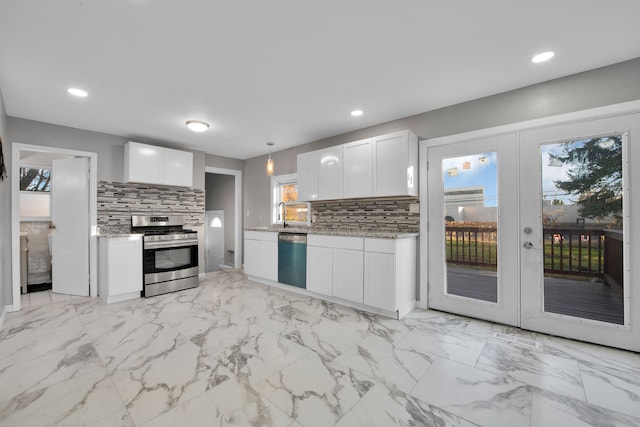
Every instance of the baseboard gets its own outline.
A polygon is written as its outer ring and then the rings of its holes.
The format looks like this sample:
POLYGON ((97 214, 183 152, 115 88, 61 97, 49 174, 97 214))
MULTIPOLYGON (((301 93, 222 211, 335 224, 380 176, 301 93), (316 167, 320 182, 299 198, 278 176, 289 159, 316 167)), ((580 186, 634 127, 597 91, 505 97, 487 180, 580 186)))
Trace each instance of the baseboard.
POLYGON ((13 307, 8 305, 6 306, 0 307, 1 310, 0 315, 0 331, 2 331, 7 312, 13 307))

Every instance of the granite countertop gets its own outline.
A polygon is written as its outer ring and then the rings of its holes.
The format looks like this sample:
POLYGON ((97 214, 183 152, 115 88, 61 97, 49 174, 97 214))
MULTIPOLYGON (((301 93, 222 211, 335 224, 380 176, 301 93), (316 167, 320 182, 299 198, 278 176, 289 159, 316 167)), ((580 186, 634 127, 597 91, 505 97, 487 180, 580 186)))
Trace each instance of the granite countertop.
POLYGON ((96 236, 100 238, 117 238, 138 237, 143 237, 144 235, 145 234, 139 233, 128 233, 122 234, 124 233, 117 234, 119 233, 114 233, 112 234, 97 234, 96 236))
POLYGON ((260 231, 271 232, 296 233, 337 236, 358 237, 385 238, 391 239, 417 237, 420 233, 416 232, 384 231, 372 231, 356 229, 329 229, 302 227, 290 227, 284 228, 280 226, 274 226, 270 227, 249 227, 245 228, 245 231, 260 231))

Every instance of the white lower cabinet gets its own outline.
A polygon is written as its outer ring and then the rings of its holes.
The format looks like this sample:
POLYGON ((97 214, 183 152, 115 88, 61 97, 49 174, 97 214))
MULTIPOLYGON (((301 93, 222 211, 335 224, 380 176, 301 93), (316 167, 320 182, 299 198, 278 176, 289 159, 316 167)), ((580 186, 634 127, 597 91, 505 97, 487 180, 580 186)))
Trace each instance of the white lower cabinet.
MULTIPOLYGON (((391 316, 404 316, 415 307, 416 283, 416 236, 391 239, 307 234, 306 290, 335 302, 353 303, 355 307, 361 308, 391 316)), ((244 248, 245 252, 244 267, 246 274, 255 278, 278 282, 278 232, 247 231, 245 233, 244 248)))
POLYGON ((362 250, 356 250, 336 248, 333 251, 333 296, 357 303, 363 303, 363 287, 364 283, 363 264, 363 254, 362 250))
POLYGON ((388 239, 308 235, 307 245, 307 289, 316 293, 363 305, 387 313, 397 312, 399 316, 403 316, 415 307, 416 273, 416 237, 388 239))
POLYGON ((245 231, 244 250, 245 250, 244 265, 244 270, 247 275, 270 280, 277 281, 278 277, 278 232, 245 231))
POLYGON ((333 249, 329 247, 309 246, 309 240, 313 240, 312 236, 308 236, 307 257, 307 268, 306 289, 310 291, 325 295, 331 296, 333 284, 333 249))
POLYGON ((390 311, 398 311, 401 317, 414 307, 416 291, 416 237, 411 238, 385 239, 365 238, 364 263, 364 304, 390 311))
POLYGON ((336 297, 361 304, 363 300, 363 238, 357 237, 327 236, 309 234, 307 240, 307 290, 321 294, 336 297))
POLYGON ((367 285, 365 289, 364 298, 364 303, 373 306, 392 311, 395 310, 395 257, 393 254, 370 252, 365 252, 364 257, 365 281, 367 285))
POLYGON ((99 276, 99 296, 109 303, 123 301, 140 297, 143 286, 143 236, 104 237, 99 238, 98 254, 99 262, 98 268, 99 276))

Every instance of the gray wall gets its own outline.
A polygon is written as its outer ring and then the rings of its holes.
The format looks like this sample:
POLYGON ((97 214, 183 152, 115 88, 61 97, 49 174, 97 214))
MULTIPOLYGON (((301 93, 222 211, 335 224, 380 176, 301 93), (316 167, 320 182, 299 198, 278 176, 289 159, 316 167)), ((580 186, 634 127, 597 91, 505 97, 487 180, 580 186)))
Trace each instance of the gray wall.
MULTIPOLYGON (((123 182, 124 156, 124 144, 130 140, 181 149, 154 142, 89 131, 19 118, 6 117, 4 106, 0 107, 0 129, 3 141, 6 167, 10 170, 11 166, 11 143, 15 142, 29 144, 94 152, 98 154, 98 180, 123 182)), ((12 304, 11 267, 11 212, 10 177, 0 184, 0 248, 0 276, 5 304, 12 304)), ((194 188, 204 190, 205 186, 204 168, 208 156, 203 152, 194 151, 194 188)), ((229 167, 233 165, 238 169, 242 168, 243 161, 215 156, 213 161, 229 167)), ((200 235, 201 245, 200 264, 204 261, 203 227, 196 227, 200 235)))
POLYGON ((234 245, 235 239, 235 177, 231 175, 226 175, 207 173, 205 175, 205 210, 224 210, 224 256, 225 264, 233 266, 233 257, 227 250, 231 248, 235 249, 234 245))
MULTIPOLYGON (((277 175, 296 172, 296 154, 401 130, 408 129, 424 139, 476 130, 629 101, 640 99, 640 57, 633 60, 495 95, 408 117, 321 140, 272 154, 277 175)), ((265 173, 266 155, 245 160, 244 179, 244 227, 269 225, 270 179, 265 173)))
MULTIPOLYGON (((132 139, 109 134, 84 130, 24 119, 9 117, 9 136, 13 142, 93 152, 98 153, 98 180, 122 182, 124 175, 124 144, 132 139)), ((194 151, 194 188, 204 189, 204 177, 205 153, 194 151)), ((162 146, 168 145, 136 139, 134 141, 162 146)))
MULTIPOLYGON (((10 187, 9 176, 0 182, 0 314, 3 311, 5 304, 11 304, 11 280, 9 248, 8 244, 11 240, 9 229, 11 225, 10 216, 11 211, 9 189, 10 187)), ((8 146, 9 142, 7 124, 8 120, 1 91, 0 92, 0 138, 2 141, 2 149, 5 159, 5 165, 9 167, 6 161, 6 158, 9 154, 8 146)))
POLYGON ((223 157, 211 154, 206 154, 205 166, 210 167, 215 167, 227 169, 236 170, 242 171, 244 167, 244 161, 242 160, 223 157))

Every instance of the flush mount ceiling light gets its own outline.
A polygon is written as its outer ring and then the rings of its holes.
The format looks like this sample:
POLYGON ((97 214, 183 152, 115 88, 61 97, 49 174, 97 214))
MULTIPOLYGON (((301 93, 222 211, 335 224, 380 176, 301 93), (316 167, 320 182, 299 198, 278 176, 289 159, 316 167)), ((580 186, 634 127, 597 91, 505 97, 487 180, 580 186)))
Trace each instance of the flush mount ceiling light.
POLYGON ((555 53, 555 52, 551 51, 547 51, 538 54, 532 57, 531 61, 534 63, 540 63, 545 62, 549 60, 554 57, 555 53))
POLYGON ((88 95, 89 94, 85 91, 81 89, 77 88, 68 88, 67 91, 68 93, 77 97, 87 97, 88 95))
POLYGON ((351 116, 358 117, 363 115, 364 114, 362 110, 354 110, 350 112, 351 116))
POLYGON ((274 144, 274 142, 267 142, 266 145, 269 146, 269 157, 267 161, 266 167, 266 171, 268 176, 273 176, 274 172, 274 163, 271 157, 271 148, 274 144))
POLYGON ((197 120, 190 120, 186 122, 186 126, 191 130, 194 132, 200 133, 205 131, 209 128, 209 124, 205 122, 197 120))

